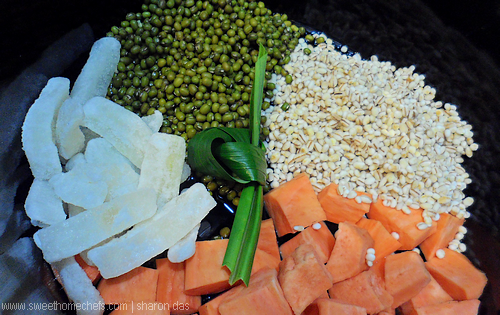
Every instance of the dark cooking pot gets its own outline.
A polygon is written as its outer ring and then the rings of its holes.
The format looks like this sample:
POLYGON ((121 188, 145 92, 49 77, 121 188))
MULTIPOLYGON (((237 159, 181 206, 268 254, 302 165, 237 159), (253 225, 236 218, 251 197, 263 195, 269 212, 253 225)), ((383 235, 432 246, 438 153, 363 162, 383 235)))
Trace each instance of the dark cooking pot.
MULTIPOLYGON (((500 34, 500 11, 497 2, 487 1, 479 3, 442 1, 438 3, 417 0, 399 1, 326 0, 300 1, 269 0, 265 4, 274 11, 288 14, 289 18, 319 30, 367 58, 372 55, 391 62, 398 67, 416 65, 416 72, 426 74, 426 83, 437 89, 437 99, 457 105, 461 117, 473 126, 474 140, 480 147, 471 159, 465 159, 464 166, 473 180, 464 193, 475 198, 475 202, 469 209, 472 217, 465 223, 469 231, 465 240, 468 258, 488 275, 489 282, 482 297, 480 314, 500 314, 500 206, 497 199, 500 194, 500 135, 498 131, 500 123, 500 50, 494 45, 500 34)), ((11 245, 19 238, 28 237, 33 233, 22 207, 32 179, 20 146, 20 127, 29 106, 50 77, 63 75, 74 81, 84 63, 93 40, 104 36, 111 26, 119 23, 128 12, 138 11, 142 1, 87 1, 29 0, 24 2, 2 1, 0 24, 0 92, 0 209, 0 253, 5 253, 0 261, 0 302, 49 302, 59 298, 61 303, 64 297, 43 260, 37 248, 25 238, 22 251, 12 251, 11 245), (69 31, 79 28, 47 51, 42 52, 69 31)), ((211 219, 214 228, 231 220, 230 213, 220 209, 211 219)), ((44 315, 50 311, 39 311, 44 315)))

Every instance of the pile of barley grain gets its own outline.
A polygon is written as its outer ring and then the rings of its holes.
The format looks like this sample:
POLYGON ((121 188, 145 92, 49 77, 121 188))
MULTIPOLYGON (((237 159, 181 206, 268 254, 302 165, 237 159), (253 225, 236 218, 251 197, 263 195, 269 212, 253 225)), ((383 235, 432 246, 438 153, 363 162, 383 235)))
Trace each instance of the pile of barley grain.
POLYGON ((415 67, 397 69, 388 62, 380 62, 375 55, 368 60, 362 60, 359 55, 349 56, 336 50, 328 38, 326 42, 313 47, 302 42, 291 55, 291 62, 284 67, 293 77, 292 84, 286 84, 283 77, 274 78, 276 85, 274 101, 276 105, 265 112, 270 135, 267 143, 268 179, 273 188, 302 172, 308 173, 317 192, 333 182, 340 185, 339 191, 343 196, 355 198, 350 192, 354 190, 371 193, 374 199, 381 198, 386 205, 408 213, 413 209, 424 208, 422 229, 429 227, 433 220, 438 220, 441 213, 450 213, 460 218, 470 216, 466 209, 474 200, 464 195, 463 190, 471 181, 468 174, 461 165, 464 155, 470 157, 479 146, 473 142, 472 126, 461 120, 455 106, 434 100, 436 90, 424 84, 424 76, 414 73, 415 67), (303 52, 305 47, 313 52, 307 55, 303 52))

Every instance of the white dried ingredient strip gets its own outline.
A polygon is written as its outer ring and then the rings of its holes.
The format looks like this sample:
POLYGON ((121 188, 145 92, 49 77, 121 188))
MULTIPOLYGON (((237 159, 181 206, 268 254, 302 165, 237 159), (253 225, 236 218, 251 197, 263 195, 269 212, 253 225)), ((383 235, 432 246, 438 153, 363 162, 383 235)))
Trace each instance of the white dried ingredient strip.
POLYGON ((195 252, 196 248, 196 241, 198 234, 199 229, 201 224, 198 224, 185 236, 174 245, 168 249, 167 256, 170 261, 174 263, 180 263, 193 256, 195 252))
POLYGON ((159 132, 160 129, 163 123, 163 116, 161 112, 157 110, 156 109, 152 115, 150 115, 141 117, 141 118, 149 127, 152 131, 154 133, 159 132))
POLYGON ((82 105, 72 98, 68 98, 60 108, 56 124, 56 141, 60 156, 67 160, 71 158, 78 153, 83 151, 85 143, 85 137, 83 133, 80 129, 80 127, 83 123, 84 115, 82 105))
POLYGON ((35 179, 32 184, 25 202, 25 207, 26 213, 30 218, 33 225, 43 227, 51 225, 66 220, 66 214, 63 207, 63 202, 56 194, 52 186, 48 181, 37 179, 35 179))
POLYGON ((157 192, 158 198, 157 204, 160 209, 171 199, 179 194, 179 188, 181 181, 186 149, 185 141, 182 137, 178 136, 161 133, 156 133, 151 136, 146 146, 143 163, 141 165, 141 171, 138 188, 152 188, 157 192))
POLYGON ((139 190, 108 202, 96 208, 90 209, 64 221, 38 231, 34 234, 34 239, 38 247, 42 250, 45 260, 50 263, 64 259, 77 254, 127 229, 136 224, 153 216, 157 209, 156 204, 156 193, 152 190, 149 189, 145 190, 139 190))
POLYGON ((93 163, 105 166, 114 165, 120 165, 124 164, 128 165, 136 170, 134 165, 124 156, 119 152, 113 146, 110 142, 103 138, 97 138, 89 141, 85 150, 85 160, 90 163, 93 163))
POLYGON ((145 148, 150 138, 153 133, 146 123, 140 117, 115 103, 102 97, 94 97, 84 105, 84 115, 85 113, 84 125, 104 138, 108 141, 122 154, 128 159, 139 169, 144 158, 145 148))
POLYGON ((60 107, 68 97, 70 83, 68 79, 64 78, 54 78, 50 79, 38 98, 30 108, 25 118, 22 128, 22 145, 29 162, 34 177, 43 180, 48 180, 54 175, 62 171, 62 167, 60 162, 55 140, 54 130, 58 112, 60 107))
POLYGON ((87 162, 86 174, 93 182, 105 182, 108 188, 106 199, 108 201, 127 193, 129 193, 137 189, 139 180, 139 176, 134 165, 113 147, 108 141, 103 138, 98 138, 89 141, 85 153, 85 158, 87 162))
POLYGON ((77 315, 100 315, 104 313, 104 301, 99 292, 95 287, 85 272, 74 258, 73 256, 57 262, 53 263, 53 267, 57 270, 64 289, 69 299, 75 303, 81 306, 77 311, 77 315), (86 305, 90 307, 81 307, 86 305))
POLYGON ((216 204, 215 200, 211 197, 204 185, 200 183, 196 183, 183 193, 169 201, 154 217, 138 224, 124 235, 111 241, 104 245, 93 249, 88 252, 88 256, 99 269, 104 278, 116 277, 137 267, 174 245, 200 222, 216 204))
POLYGON ((97 40, 92 46, 89 57, 81 72, 75 82, 70 95, 78 104, 83 105, 92 98, 96 96, 106 97, 108 87, 119 62, 121 45, 117 40, 111 37, 107 37, 97 40))
POLYGON ((189 179, 189 178, 191 174, 191 169, 189 165, 185 162, 184 161, 183 170, 182 168, 181 182, 184 182, 189 179))
POLYGON ((72 170, 72 169, 76 167, 80 167, 86 163, 86 161, 85 157, 83 153, 79 153, 75 155, 70 159, 68 160, 64 166, 65 173, 66 172, 68 172, 72 170))
POLYGON ((130 193, 138 189, 139 175, 127 164, 104 165, 94 164, 88 162, 86 172, 87 176, 95 183, 104 183, 107 188, 107 193, 105 197, 105 201, 109 201, 128 193, 130 193))
POLYGON ((65 202, 87 209, 102 205, 105 200, 108 193, 108 187, 106 183, 102 181, 93 181, 87 174, 87 163, 83 163, 64 173, 60 173, 52 177, 49 181, 57 195, 65 202))

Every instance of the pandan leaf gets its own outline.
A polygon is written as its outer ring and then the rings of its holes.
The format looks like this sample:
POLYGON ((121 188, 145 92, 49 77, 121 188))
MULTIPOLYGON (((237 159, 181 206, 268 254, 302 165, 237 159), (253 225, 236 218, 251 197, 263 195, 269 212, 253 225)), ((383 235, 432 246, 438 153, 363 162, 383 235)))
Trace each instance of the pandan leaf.
POLYGON ((231 285, 240 280, 248 285, 259 235, 263 205, 263 189, 261 185, 265 185, 267 167, 263 145, 259 142, 261 113, 267 54, 264 47, 260 45, 255 71, 255 76, 250 99, 250 120, 249 129, 238 129, 221 127, 215 128, 209 128, 199 133, 188 142, 188 163, 194 170, 223 179, 230 180, 249 185, 242 190, 223 264, 231 271, 230 281, 231 285))

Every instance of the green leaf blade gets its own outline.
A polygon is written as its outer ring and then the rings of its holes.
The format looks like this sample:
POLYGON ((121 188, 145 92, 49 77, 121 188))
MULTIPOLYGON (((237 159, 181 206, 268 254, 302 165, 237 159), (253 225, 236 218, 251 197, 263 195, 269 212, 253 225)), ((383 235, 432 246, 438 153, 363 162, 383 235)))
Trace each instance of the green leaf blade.
POLYGON ((263 97, 263 90, 265 77, 265 73, 267 58, 267 53, 263 45, 259 44, 259 50, 258 59, 256 63, 255 70, 255 77, 251 93, 250 104, 250 124, 251 140, 252 144, 257 145, 259 140, 260 130, 260 125, 261 113, 263 97))
POLYGON ((252 183, 243 189, 237 209, 227 249, 225 254, 223 263, 231 272, 229 281, 232 285, 241 279, 248 287, 260 230, 263 206, 263 186, 266 181, 266 170, 267 166, 263 144, 259 142, 260 134, 261 110, 263 98, 263 91, 267 58, 267 53, 264 47, 260 44, 258 59, 256 63, 254 84, 252 89, 250 103, 250 122, 249 129, 215 128, 209 128, 199 133, 188 142, 188 162, 194 170, 223 179, 231 179, 241 183, 252 183))
POLYGON ((237 225, 233 225, 233 229, 223 263, 231 272, 229 283, 232 285, 241 279, 248 287, 255 253, 257 246, 263 207, 263 190, 261 185, 252 185, 245 188, 242 192, 239 205, 236 213, 235 220, 241 223, 237 225))

